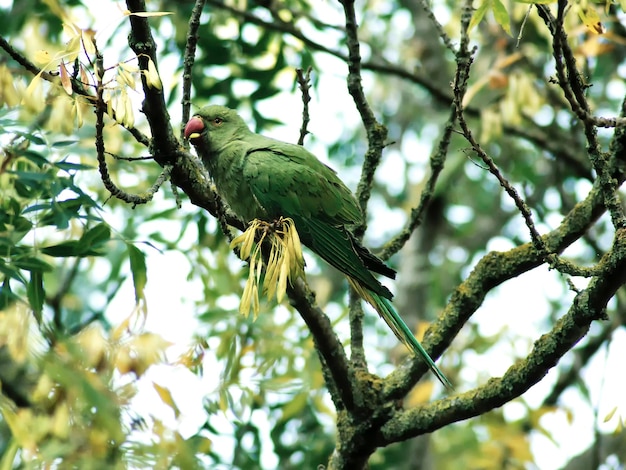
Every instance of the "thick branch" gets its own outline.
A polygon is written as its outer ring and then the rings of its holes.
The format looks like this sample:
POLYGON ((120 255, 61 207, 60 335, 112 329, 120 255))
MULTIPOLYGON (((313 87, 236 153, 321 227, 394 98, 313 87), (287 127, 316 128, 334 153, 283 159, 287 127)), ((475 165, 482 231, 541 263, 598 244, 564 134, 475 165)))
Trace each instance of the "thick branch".
POLYGON ((451 423, 477 416, 502 405, 521 395, 545 376, 550 369, 586 335, 592 322, 606 317, 605 309, 608 302, 626 281, 626 230, 622 229, 616 233, 612 249, 599 262, 600 274, 591 281, 588 287, 577 295, 567 314, 558 321, 550 333, 544 335, 537 341, 528 357, 510 367, 503 377, 491 379, 484 386, 461 395, 437 401, 423 407, 397 413, 381 430, 381 445, 403 440, 436 430, 451 423))
MULTIPOLYGON (((544 255, 536 250, 530 242, 506 252, 491 252, 482 258, 464 282, 459 285, 436 322, 432 324, 422 343, 433 358, 437 358, 446 348, 475 311, 481 306, 487 293, 500 284, 540 265, 544 262, 544 255)), ((582 236, 604 211, 602 189, 597 181, 588 196, 568 213, 558 228, 542 237, 543 243, 551 253, 559 253, 582 236)), ((385 396, 389 398, 402 398, 428 369, 421 361, 406 361, 385 379, 385 396)), ((623 181, 623 174, 619 179, 623 181)))
MULTIPOLYGON (((142 72, 141 77, 143 90, 145 98, 143 102, 143 111, 148 121, 152 135, 151 150, 156 161, 162 165, 174 163, 178 156, 177 152, 179 144, 174 135, 166 105, 162 88, 151 86, 147 83, 146 75, 142 72)), ((143 71, 147 71, 149 60, 153 62, 158 71, 158 61, 156 53, 156 44, 152 35, 148 18, 130 14, 129 18, 131 29, 129 40, 129 45, 138 57, 139 68, 143 71)), ((127 0, 126 4, 131 13, 146 12, 144 0, 127 0)))

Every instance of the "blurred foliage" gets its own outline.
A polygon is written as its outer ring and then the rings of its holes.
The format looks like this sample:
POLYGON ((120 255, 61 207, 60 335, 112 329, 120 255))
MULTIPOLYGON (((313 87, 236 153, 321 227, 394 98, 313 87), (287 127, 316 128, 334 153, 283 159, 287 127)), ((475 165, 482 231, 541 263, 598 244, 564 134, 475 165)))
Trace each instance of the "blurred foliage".
MULTIPOLYGON (((0 468, 315 468, 326 463, 335 446, 335 413, 327 396, 318 357, 300 316, 282 306, 263 304, 256 320, 238 315, 238 300, 248 272, 231 252, 216 221, 186 201, 178 210, 173 192, 164 186, 152 204, 131 208, 108 196, 97 173, 92 114, 85 100, 67 96, 62 89, 40 82, 7 55, 0 53, 0 468), (152 379, 153 365, 185 370, 189 375, 212 378, 214 388, 204 397, 202 425, 186 435, 156 412, 138 416, 133 405, 140 383, 148 381, 159 400, 180 424, 182 399, 174 394, 172 385, 152 379), (161 286, 163 296, 176 296, 182 308, 192 303, 197 329, 174 357, 166 353, 170 343, 142 327, 158 299, 146 298, 146 287, 153 278, 186 277, 195 290, 186 305, 168 284, 161 286), (188 272, 150 272, 149 257, 172 252, 183 254, 188 272), (120 307, 119 294, 131 282, 135 298, 120 307)), ((342 82, 347 72, 340 5, 302 0, 209 1, 202 16, 197 61, 192 73, 193 103, 197 107, 216 102, 243 110, 260 133, 286 123, 284 106, 300 107, 293 69, 312 67, 314 89, 326 93, 312 116, 312 125, 341 124, 335 140, 314 136, 315 150, 326 151, 332 165, 354 182, 366 148, 355 109, 333 109, 333 94, 348 94, 342 82), (331 91, 321 88, 327 76, 342 87, 331 91)), ((479 44, 466 104, 482 144, 513 184, 522 189, 541 232, 549 230, 582 198, 594 176, 585 154, 585 134, 550 78, 553 72, 550 40, 543 23, 526 2, 479 1, 472 25, 472 40, 479 44)), ((365 87, 375 112, 391 130, 383 169, 375 181, 367 242, 382 247, 415 206, 427 176, 428 157, 450 112, 450 84, 454 60, 415 1, 358 1, 365 87)), ((467 144, 455 135, 433 202, 417 234, 390 263, 401 271, 398 302, 412 324, 432 320, 476 261, 490 249, 508 249, 529 240, 517 208, 503 196, 497 182, 467 151, 467 144)), ((515 404, 522 408, 521 419, 497 410, 472 421, 448 427, 430 437, 431 468, 527 468, 534 460, 530 438, 537 434, 556 440, 538 419, 553 412, 570 415, 573 411, 549 404, 531 405, 521 398, 515 404)), ((587 91, 600 113, 615 113, 624 94, 624 25, 615 20, 620 2, 575 2, 565 23, 580 64, 592 86, 587 91), (606 31, 593 31, 597 15, 606 31)), ((15 1, 0 8, 0 34, 33 61, 42 50, 51 56, 69 50, 67 28, 62 25, 74 20, 83 33, 99 20, 83 0, 15 1)), ((175 117, 181 95, 182 60, 192 2, 147 2, 149 10, 173 14, 150 18, 157 39, 166 99, 175 117)), ((512 359, 526 353, 518 345, 530 339, 514 331, 484 332, 478 324, 469 324, 442 361, 447 374, 470 383, 485 381, 467 359, 486 357, 496 344, 512 359)), ((153 161, 127 161, 120 157, 142 156, 148 152, 120 126, 108 120, 105 134, 111 177, 127 191, 144 192, 161 170, 153 161)), ((125 91, 124 104, 133 108, 136 126, 147 132, 135 92, 140 89, 119 67, 120 61, 135 60, 126 45, 127 19, 111 1, 111 16, 96 37, 105 58, 113 92, 125 91)), ((345 339, 346 286, 331 269, 307 258, 309 280, 321 305, 326 307, 345 339)), ((410 462, 424 458, 417 439, 383 448, 371 458, 371 469, 414 468, 410 462)), ((612 232, 603 218, 569 253, 570 259, 585 265, 593 263, 608 248, 612 232)), ((385 373, 397 357, 387 357, 389 335, 373 315, 366 317, 366 343, 378 355, 377 373, 385 373)), ((457 41, 461 9, 459 2, 435 1, 445 31, 457 41)), ((566 279, 555 275, 556 298, 550 298, 544 327, 558 318, 568 306, 566 279)), ((419 385, 407 400, 414 403, 430 398, 431 384, 419 385)), ((589 396, 582 378, 568 385, 589 396)), ((623 311, 623 298, 617 297, 610 313, 623 311)), ((599 139, 606 145, 610 136, 600 132, 599 139)), ((47 71, 58 71, 58 60, 47 71)))

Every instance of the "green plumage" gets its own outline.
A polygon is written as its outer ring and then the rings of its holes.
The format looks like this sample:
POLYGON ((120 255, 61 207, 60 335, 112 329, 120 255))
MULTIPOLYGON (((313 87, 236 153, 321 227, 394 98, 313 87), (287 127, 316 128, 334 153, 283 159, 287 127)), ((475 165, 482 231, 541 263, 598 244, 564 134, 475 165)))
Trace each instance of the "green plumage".
POLYGON ((282 142, 253 133, 235 111, 222 106, 208 106, 203 108, 186 124, 185 135, 192 142, 214 181, 218 192, 226 201, 234 212, 248 222, 256 218, 270 222, 281 217, 292 218, 303 244, 346 275, 362 297, 374 307, 400 340, 418 356, 422 357, 445 387, 452 387, 391 305, 392 293, 376 279, 372 272, 395 278, 395 272, 360 244, 346 228, 361 222, 362 214, 354 196, 333 171, 301 146, 282 142))

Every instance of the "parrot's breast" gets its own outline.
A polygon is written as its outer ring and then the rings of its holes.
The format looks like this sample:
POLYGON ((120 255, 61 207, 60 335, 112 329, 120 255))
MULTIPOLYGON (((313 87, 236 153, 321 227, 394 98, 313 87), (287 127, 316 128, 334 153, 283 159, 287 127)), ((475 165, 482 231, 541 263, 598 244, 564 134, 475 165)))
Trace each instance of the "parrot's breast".
POLYGON ((243 176, 243 170, 244 160, 242 152, 238 150, 232 153, 226 152, 214 153, 205 163, 214 182, 218 193, 231 209, 236 214, 246 222, 249 222, 255 219, 269 220, 269 216, 263 207, 259 203, 254 195, 250 186, 243 176))

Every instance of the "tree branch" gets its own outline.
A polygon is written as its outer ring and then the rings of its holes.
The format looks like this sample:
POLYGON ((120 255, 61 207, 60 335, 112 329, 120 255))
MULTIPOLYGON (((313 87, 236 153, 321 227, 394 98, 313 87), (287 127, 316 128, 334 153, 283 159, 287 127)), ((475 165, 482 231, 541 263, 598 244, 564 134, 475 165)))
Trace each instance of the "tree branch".
MULTIPOLYGON (((354 7, 354 0, 339 0, 344 9, 346 24, 346 40, 349 53, 347 59, 348 68, 347 85, 350 94, 359 113, 367 134, 368 146, 365 156, 360 180, 357 186, 356 196, 364 214, 367 214, 367 205, 370 197, 374 174, 380 163, 387 133, 387 129, 377 121, 372 110, 367 101, 362 87, 360 45, 358 37, 356 14, 354 7)), ((362 237, 367 225, 364 217, 363 223, 353 230, 358 239, 362 237)))
POLYGON ((448 152, 454 127, 457 117, 456 109, 452 105, 450 117, 445 125, 442 137, 440 139, 436 149, 429 159, 430 167, 431 172, 420 195, 420 199, 418 205, 412 209, 408 220, 403 229, 392 240, 387 243, 382 251, 379 255, 384 261, 399 251, 406 243, 414 231, 421 225, 424 216, 434 196, 437 182, 440 174, 444 167, 448 152))
POLYGON ((311 100, 310 91, 310 77, 312 69, 309 67, 306 72, 301 69, 296 69, 296 80, 301 91, 303 104, 302 119, 302 123, 298 140, 298 145, 303 145, 305 137, 309 132, 307 129, 310 121, 309 110, 309 103, 311 100))
MULTIPOLYGON (((497 286, 510 279, 535 268, 544 262, 544 255, 536 250, 530 242, 505 252, 490 252, 481 259, 466 279, 457 288, 436 322, 432 323, 421 343, 435 360, 446 348, 475 311, 479 308, 488 292, 497 286)), ((605 211, 602 190, 597 180, 587 197, 573 208, 564 218, 560 226, 542 237, 543 243, 550 253, 559 253, 581 237, 587 230, 605 211)), ((405 361, 405 362, 386 378, 384 395, 389 398, 400 398, 406 395, 428 368, 421 361, 405 361)), ((615 177, 624 182, 624 175, 616 171, 615 177)))
POLYGON ((207 0, 196 0, 189 21, 185 50, 183 58, 183 68, 182 119, 180 131, 180 139, 185 147, 189 149, 189 143, 184 138, 184 129, 186 124, 190 117, 191 101, 192 67, 195 62, 195 54, 197 46, 198 36, 198 31, 200 24, 200 17, 205 4, 207 0))
POLYGON ((477 416, 502 405, 519 396, 542 379, 575 344, 586 335, 592 322, 606 318, 605 308, 608 302, 626 281, 626 230, 620 229, 615 236, 611 250, 604 255, 599 264, 600 274, 592 279, 588 287, 577 295, 567 314, 559 320, 550 332, 538 339, 528 357, 510 367, 502 378, 492 378, 483 386, 455 397, 442 399, 419 408, 414 408, 398 413, 382 428, 379 446, 403 440, 436 430, 451 423, 477 416))

